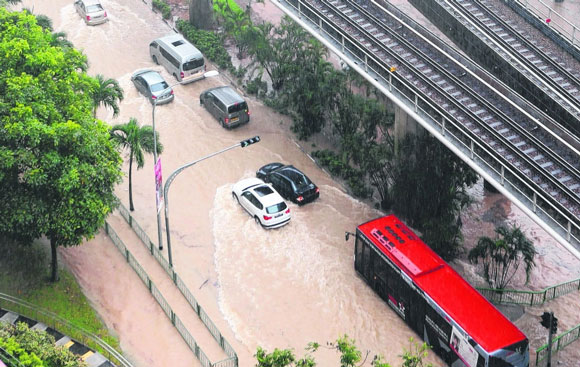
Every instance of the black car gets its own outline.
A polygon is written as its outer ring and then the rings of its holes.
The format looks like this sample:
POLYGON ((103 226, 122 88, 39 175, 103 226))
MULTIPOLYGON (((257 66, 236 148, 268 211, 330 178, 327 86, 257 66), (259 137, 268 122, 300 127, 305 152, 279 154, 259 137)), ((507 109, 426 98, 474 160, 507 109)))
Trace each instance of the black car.
POLYGON ((300 205, 313 201, 319 197, 319 188, 303 173, 292 165, 286 165, 276 162, 265 165, 257 171, 256 176, 266 182, 271 183, 274 188, 279 192, 282 197, 300 205))

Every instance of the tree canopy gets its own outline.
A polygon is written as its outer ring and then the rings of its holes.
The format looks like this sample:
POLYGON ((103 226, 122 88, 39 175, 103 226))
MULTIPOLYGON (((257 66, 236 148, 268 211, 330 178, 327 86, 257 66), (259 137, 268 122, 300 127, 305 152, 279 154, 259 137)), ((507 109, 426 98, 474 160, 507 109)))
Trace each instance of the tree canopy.
POLYGON ((502 226, 495 229, 496 236, 495 240, 485 236, 479 239, 477 245, 469 252, 468 257, 469 261, 476 264, 482 262, 484 270, 484 277, 490 286, 500 289, 505 289, 517 271, 522 261, 525 265, 526 281, 527 283, 531 271, 535 265, 534 259, 536 252, 534 245, 524 234, 521 229, 515 226, 509 228, 502 226))
POLYGON ((24 12, 11 12, 0 8, 0 133, 0 183, 3 188, 0 194, 0 234, 13 238, 25 243, 44 235, 51 241, 53 261, 53 280, 57 280, 56 246, 76 246, 86 239, 92 237, 104 223, 106 216, 117 202, 112 191, 121 178, 121 157, 110 140, 108 126, 92 117, 93 103, 89 92, 97 87, 97 81, 86 74, 87 58, 74 48, 55 45, 53 35, 38 25, 34 16, 24 12))

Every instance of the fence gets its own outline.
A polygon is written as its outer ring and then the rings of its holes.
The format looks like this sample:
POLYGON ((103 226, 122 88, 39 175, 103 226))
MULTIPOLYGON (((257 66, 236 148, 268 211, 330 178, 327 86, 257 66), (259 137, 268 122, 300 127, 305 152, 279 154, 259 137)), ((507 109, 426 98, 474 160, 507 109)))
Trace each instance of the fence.
POLYGON ((545 23, 555 31, 557 32, 573 46, 576 50, 580 50, 580 32, 579 28, 569 21, 563 16, 553 9, 554 4, 550 1, 548 5, 541 0, 512 0, 526 10, 538 17, 543 22, 550 18, 550 23, 545 23))
POLYGON ((479 292, 492 302, 498 304, 517 304, 533 306, 536 305, 541 305, 548 301, 580 289, 580 278, 562 283, 549 287, 541 291, 526 291, 506 289, 477 288, 479 292))
POLYGON ((208 367, 219 366, 216 364, 212 364, 208 357, 198 345, 195 340, 172 309, 161 293, 138 262, 133 256, 120 239, 112 227, 105 221, 105 230, 117 248, 125 257, 127 261, 135 271, 147 287, 153 296, 182 337, 189 347, 194 353, 204 367, 208 367))
MULTIPOLYGON (((580 324, 553 339, 552 344, 552 355, 563 349, 568 345, 577 340, 580 339, 580 324)), ((540 366, 540 363, 546 360, 548 353, 548 345, 546 344, 536 350, 536 366, 540 366)))
POLYGON ((230 343, 226 340, 217 327, 194 297, 183 281, 171 266, 157 247, 138 223, 131 215, 124 205, 120 203, 118 210, 121 215, 127 222, 135 232, 145 246, 163 268, 186 299, 194 311, 226 354, 228 358, 213 364, 214 366, 225 367, 238 367, 238 358, 236 353, 230 343))
POLYGON ((56 330, 100 353, 117 366, 132 367, 133 365, 127 360, 116 350, 98 337, 70 323, 52 312, 42 309, 35 305, 6 294, 0 293, 0 307, 18 314, 43 323, 56 330))

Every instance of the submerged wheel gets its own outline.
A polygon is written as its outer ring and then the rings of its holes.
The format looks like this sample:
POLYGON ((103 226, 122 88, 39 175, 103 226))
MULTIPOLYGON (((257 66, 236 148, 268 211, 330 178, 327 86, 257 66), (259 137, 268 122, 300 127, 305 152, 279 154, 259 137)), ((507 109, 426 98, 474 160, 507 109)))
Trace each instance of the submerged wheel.
POLYGON ((238 204, 239 202, 239 200, 236 194, 232 192, 232 197, 238 204))
POLYGON ((258 217, 256 215, 254 218, 256 223, 261 226, 262 226, 262 224, 258 217))
POLYGON ((155 64, 158 65, 159 65, 159 63, 157 58, 154 54, 152 57, 152 58, 155 64))

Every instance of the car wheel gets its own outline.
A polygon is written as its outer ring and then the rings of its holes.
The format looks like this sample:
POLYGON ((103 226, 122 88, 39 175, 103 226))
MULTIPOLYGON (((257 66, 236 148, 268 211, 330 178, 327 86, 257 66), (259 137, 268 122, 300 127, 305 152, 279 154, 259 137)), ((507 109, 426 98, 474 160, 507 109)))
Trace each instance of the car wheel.
POLYGON ((232 196, 234 200, 238 203, 239 203, 239 200, 236 194, 234 193, 232 193, 232 196))
POLYGON ((174 73, 173 75, 175 79, 179 82, 179 80, 176 74, 174 73))
POLYGON ((219 122, 222 127, 227 128, 225 123, 223 119, 220 119, 219 122))
POLYGON ((157 58, 154 54, 152 57, 152 58, 155 64, 158 65, 159 65, 159 63, 157 58))
POLYGON ((260 220, 256 215, 254 218, 256 223, 261 226, 262 226, 262 224, 260 220))

